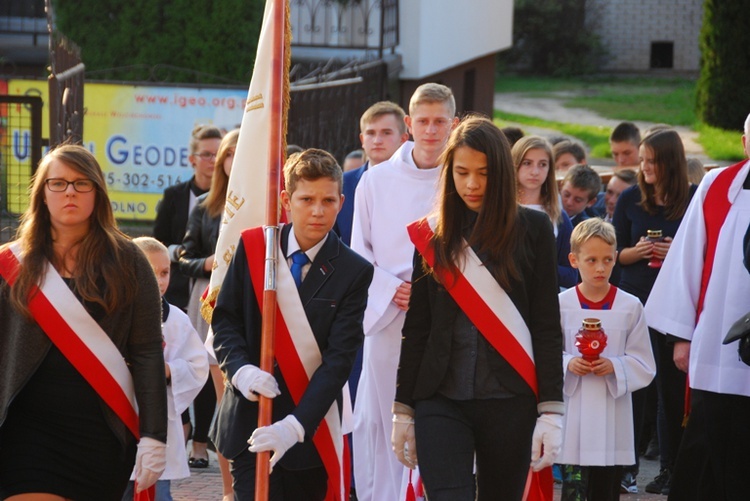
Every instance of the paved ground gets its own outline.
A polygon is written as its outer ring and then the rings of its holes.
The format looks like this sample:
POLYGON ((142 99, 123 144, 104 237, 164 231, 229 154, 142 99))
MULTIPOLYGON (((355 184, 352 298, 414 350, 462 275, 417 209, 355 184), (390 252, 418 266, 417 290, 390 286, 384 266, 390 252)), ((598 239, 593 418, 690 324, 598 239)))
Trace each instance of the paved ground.
MULTIPOLYGON (((172 494, 174 501, 222 501, 221 479, 215 453, 209 452, 210 458, 209 468, 203 470, 191 469, 191 477, 177 481, 172 482, 172 494)), ((659 472, 658 461, 647 460, 642 458, 641 462, 640 473, 637 479, 640 493, 636 494, 621 494, 620 501, 653 501, 657 500, 666 501, 666 496, 645 493, 644 489, 646 484, 652 480, 659 472)), ((559 501, 560 497, 560 488, 556 486, 554 500, 559 501)))
POLYGON ((206 469, 191 469, 191 476, 185 479, 173 481, 171 487, 172 496, 174 501, 222 501, 222 491, 221 478, 215 453, 209 451, 209 467, 206 469))
MULTIPOLYGON (((555 97, 530 97, 520 93, 496 93, 493 107, 504 112, 526 115, 546 120, 585 125, 600 126, 613 128, 621 121, 605 118, 592 111, 579 108, 568 108, 563 105, 564 99, 572 97, 575 93, 569 92, 554 93, 555 97)), ((697 133, 686 127, 675 127, 683 140, 687 156, 695 157, 706 163, 715 163, 707 157, 702 147, 696 141, 697 133)), ((519 125, 525 132, 542 135, 559 134, 553 131, 523 125, 519 125)), ((643 131, 655 123, 636 121, 636 125, 643 131)))

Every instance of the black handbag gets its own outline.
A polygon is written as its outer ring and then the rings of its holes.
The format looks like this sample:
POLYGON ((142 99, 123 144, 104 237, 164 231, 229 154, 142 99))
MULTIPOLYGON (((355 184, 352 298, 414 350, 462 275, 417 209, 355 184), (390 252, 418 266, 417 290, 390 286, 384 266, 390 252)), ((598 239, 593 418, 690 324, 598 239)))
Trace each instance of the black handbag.
POLYGON ((746 365, 750 365, 750 311, 734 323, 729 330, 723 342, 724 345, 737 341, 739 341, 738 349, 739 357, 746 365))

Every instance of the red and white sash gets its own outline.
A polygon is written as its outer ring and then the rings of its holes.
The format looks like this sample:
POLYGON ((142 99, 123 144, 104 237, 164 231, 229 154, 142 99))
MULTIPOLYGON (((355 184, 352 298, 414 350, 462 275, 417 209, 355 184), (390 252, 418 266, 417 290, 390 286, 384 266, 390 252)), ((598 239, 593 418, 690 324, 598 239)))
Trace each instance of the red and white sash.
MULTIPOLYGON (((434 221, 426 218, 410 224, 407 228, 411 240, 428 265, 432 267, 453 299, 485 338, 497 351, 519 374, 538 397, 538 387, 532 345, 531 334, 519 311, 505 291, 497 282, 470 246, 466 245, 462 262, 454 277, 451 271, 435 267, 434 250, 431 243, 434 233, 432 227, 434 221)), ((533 472, 530 468, 524 497, 524 501, 551 501, 553 494, 553 481, 550 467, 538 472, 533 472)))
MULTIPOLYGON (((138 416, 132 377, 122 355, 109 337, 85 309, 52 265, 48 263, 43 283, 32 290, 28 306, 33 318, 55 345, 127 427, 135 438, 139 438, 138 416)), ((14 243, 0 253, 0 274, 12 286, 17 278, 22 260, 19 243, 14 243)))
MULTIPOLYGON (((530 332, 525 322, 510 298, 483 264, 471 248, 467 244, 462 265, 454 278, 450 271, 437 268, 435 270, 446 289, 462 310, 487 340, 522 377, 534 392, 538 394, 536 373, 530 332)), ((435 268, 434 251, 430 243, 434 233, 427 218, 411 223, 407 228, 411 239, 422 256, 431 267, 435 268)))
MULTIPOLYGON (((322 363, 322 355, 309 323, 289 267, 285 259, 279 259, 277 276, 277 308, 275 350, 275 357, 294 402, 298 404, 307 388, 310 380, 317 369, 322 363)), ((322 460, 328 476, 328 488, 327 499, 341 501, 348 499, 349 485, 349 468, 348 447, 342 431, 338 405, 334 402, 315 433, 313 442, 322 460)), ((259 307, 263 309, 263 295, 265 259, 264 252, 265 247, 264 234, 261 226, 242 232, 242 238, 248 258, 249 270, 259 307)), ((283 255, 280 248, 279 255, 283 255)))
POLYGON ((747 161, 742 161, 727 168, 719 174, 708 189, 703 203, 703 207, 706 235, 706 251, 700 289, 699 300, 697 306, 696 324, 703 308, 704 300, 715 258, 719 235, 732 205, 729 194, 730 189, 736 177, 747 161))
MULTIPOLYGON (((708 189, 703 202, 704 221, 706 234, 706 247, 696 312, 695 324, 697 324, 703 309, 705 298, 715 259, 719 236, 722 228, 733 203, 730 199, 730 189, 737 176, 747 161, 742 161, 727 168, 719 174, 708 189)), ((683 427, 690 413, 691 400, 690 377, 688 373, 685 385, 684 412, 683 427)))

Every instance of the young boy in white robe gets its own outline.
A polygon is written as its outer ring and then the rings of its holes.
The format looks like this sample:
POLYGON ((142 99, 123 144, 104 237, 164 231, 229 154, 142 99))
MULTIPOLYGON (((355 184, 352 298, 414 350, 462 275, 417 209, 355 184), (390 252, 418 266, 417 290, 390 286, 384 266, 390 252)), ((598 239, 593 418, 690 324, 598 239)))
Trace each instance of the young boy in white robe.
MULTIPOLYGON (((181 419, 181 415, 189 406, 206 382, 209 370, 207 352, 187 315, 183 311, 167 302, 164 297, 170 278, 170 261, 168 249, 156 239, 149 237, 140 237, 133 240, 141 248, 148 259, 156 276, 162 298, 162 330, 164 341, 164 355, 167 384, 168 409, 167 454, 166 468, 156 484, 154 501, 172 501, 170 490, 170 481, 191 476, 187 462, 185 442, 181 419)), ((134 475, 131 479, 123 496, 123 501, 133 501, 134 475)))
POLYGON ((562 500, 618 501, 623 466, 633 464, 635 460, 631 393, 648 385, 655 376, 655 364, 642 305, 638 299, 610 284, 609 279, 616 260, 616 236, 612 225, 598 218, 591 218, 576 226, 571 236, 570 262, 572 267, 578 269, 582 282, 560 294, 561 323, 564 335, 564 351, 563 355, 565 408, 562 449, 557 461, 563 465, 562 500), (606 336, 606 345, 596 361, 584 360, 576 345, 576 337, 585 319, 598 319, 606 336))

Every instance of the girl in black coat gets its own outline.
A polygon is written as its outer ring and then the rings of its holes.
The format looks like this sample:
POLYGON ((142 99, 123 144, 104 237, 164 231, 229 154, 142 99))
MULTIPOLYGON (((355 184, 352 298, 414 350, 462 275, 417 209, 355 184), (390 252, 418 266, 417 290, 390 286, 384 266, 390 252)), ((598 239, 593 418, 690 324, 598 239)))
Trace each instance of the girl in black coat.
POLYGON ((421 474, 429 500, 521 499, 531 461, 535 470, 551 465, 561 442, 562 386, 562 338, 559 315, 555 238, 550 220, 545 214, 517 206, 515 170, 506 138, 490 120, 472 116, 462 122, 452 134, 442 160, 441 199, 435 217, 411 225, 410 233, 417 246, 409 309, 406 315, 397 381, 392 442, 399 461, 414 469, 418 454, 421 474), (469 280, 468 263, 478 256, 481 282, 496 292, 465 302, 456 290, 462 276, 469 280), (516 318, 523 319, 513 327, 505 314, 476 313, 476 303, 495 305, 499 295, 509 300, 501 309, 515 309, 516 318), (484 327, 488 318, 508 326, 511 337, 498 341, 496 330, 484 327), (433 228, 423 240, 416 236, 426 223, 433 228), (506 347, 513 343, 522 350, 511 354, 506 347), (476 456, 476 482, 472 472, 476 456), (540 457, 540 444, 544 443, 544 455, 540 457))

